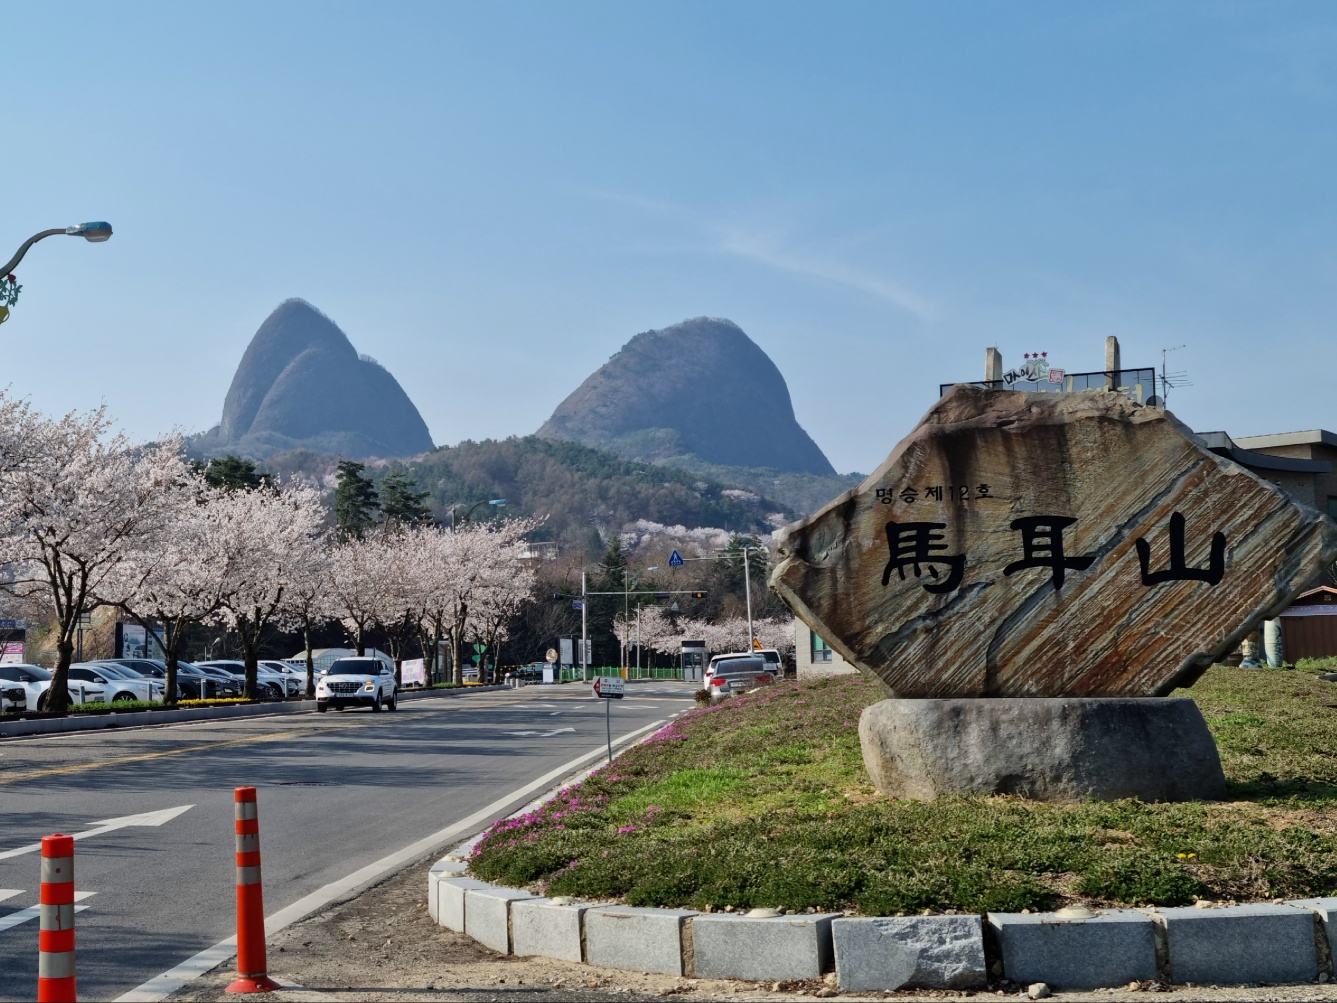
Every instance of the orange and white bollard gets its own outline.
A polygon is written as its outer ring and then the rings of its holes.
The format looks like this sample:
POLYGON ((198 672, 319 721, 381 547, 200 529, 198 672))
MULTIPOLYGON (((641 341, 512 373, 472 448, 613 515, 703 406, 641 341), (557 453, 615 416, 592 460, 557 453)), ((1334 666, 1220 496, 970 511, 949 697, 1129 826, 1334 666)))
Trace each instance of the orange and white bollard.
POLYGON ((74 904, 74 840, 72 836, 56 834, 43 837, 41 843, 41 873, 39 919, 39 958, 38 1003, 74 1003, 76 999, 74 904))
POLYGON ((256 787, 236 787, 234 794, 237 910, 237 953, 239 978, 225 988, 227 993, 253 993, 273 991, 282 987, 267 976, 266 939, 261 876, 257 795, 256 787))

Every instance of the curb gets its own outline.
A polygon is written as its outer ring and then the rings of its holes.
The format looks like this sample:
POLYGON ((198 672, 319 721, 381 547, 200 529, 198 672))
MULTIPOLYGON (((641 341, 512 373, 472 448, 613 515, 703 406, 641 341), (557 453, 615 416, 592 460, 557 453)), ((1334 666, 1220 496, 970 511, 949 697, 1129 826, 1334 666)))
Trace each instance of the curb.
MULTIPOLYGON (((315 700, 305 698, 295 702, 284 701, 271 703, 157 711, 115 712, 101 714, 32 720, 20 719, 9 722, 0 722, 0 740, 22 737, 115 728, 134 728, 225 719, 295 714, 315 711, 315 700)), ((407 699, 446 698, 507 689, 501 685, 439 690, 401 691, 399 696, 407 699)))
POLYGON ((314 712, 315 701, 303 700, 295 705, 284 702, 256 705, 239 705, 204 708, 187 708, 170 711, 142 711, 123 713, 112 712, 103 714, 34 720, 20 720, 0 724, 0 739, 114 728, 138 727, 210 720, 314 712))
MULTIPOLYGON (((701 978, 789 981, 816 980, 833 971, 842 991, 982 988, 991 982, 1042 983, 1059 990, 1118 988, 1149 980, 1200 985, 1307 984, 1332 982, 1337 951, 1337 897, 1209 907, 1091 910, 1079 907, 1051 913, 861 917, 755 909, 746 914, 704 913, 547 898, 469 878, 467 859, 481 833, 435 863, 428 873, 428 912, 436 924, 468 936, 500 954, 545 957, 625 970, 701 978)), ((597 767, 563 784, 510 818, 529 812, 597 767)))
POLYGON ((466 935, 500 954, 546 957, 618 969, 699 978, 780 981, 816 980, 833 970, 844 991, 893 991, 901 989, 978 989, 1002 980, 1025 985, 1042 981, 1055 990, 1113 989, 1148 980, 1199 985, 1309 984, 1330 982, 1334 976, 1330 941, 1337 936, 1337 898, 1205 908, 1114 910, 1070 917, 1061 913, 860 917, 819 914, 776 915, 773 910, 727 914, 550 899, 468 878, 466 864, 451 855, 436 863, 428 874, 429 912, 436 924, 466 935))

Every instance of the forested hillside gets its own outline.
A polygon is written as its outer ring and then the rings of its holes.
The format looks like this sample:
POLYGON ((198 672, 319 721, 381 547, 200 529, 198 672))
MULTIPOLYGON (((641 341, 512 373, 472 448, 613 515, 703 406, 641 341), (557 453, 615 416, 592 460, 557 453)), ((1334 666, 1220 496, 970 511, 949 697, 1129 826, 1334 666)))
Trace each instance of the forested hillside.
MULTIPOLYGON (((640 519, 684 528, 713 527, 741 533, 766 533, 798 516, 794 510, 754 492, 723 484, 709 476, 668 467, 625 460, 613 454, 574 443, 529 437, 469 442, 436 450, 414 461, 370 461, 368 471, 379 484, 394 470, 403 470, 426 495, 434 518, 448 525, 453 508, 459 520, 472 509, 473 519, 493 518, 501 513, 486 501, 506 498, 505 515, 547 517, 537 538, 561 541, 564 546, 603 546, 592 542, 594 530, 606 535, 640 519)), ((282 478, 294 474, 331 488, 335 458, 302 450, 272 456, 264 467, 282 478)))

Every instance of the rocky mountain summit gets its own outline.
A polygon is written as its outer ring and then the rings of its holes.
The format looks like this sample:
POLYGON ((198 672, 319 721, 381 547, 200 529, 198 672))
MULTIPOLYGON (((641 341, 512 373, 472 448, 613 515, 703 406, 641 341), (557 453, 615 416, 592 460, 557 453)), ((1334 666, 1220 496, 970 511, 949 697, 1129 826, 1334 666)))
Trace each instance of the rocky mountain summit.
POLYGON ((732 321, 702 317, 637 335, 563 401, 537 434, 544 438, 573 441, 638 460, 669 462, 685 457, 720 465, 769 469, 783 472, 831 475, 836 472, 818 446, 797 423, 786 382, 770 358, 732 321))
POLYGON ((279 451, 301 448, 348 457, 405 457, 434 449, 426 423, 394 377, 368 356, 360 356, 347 337, 330 319, 304 300, 290 299, 279 305, 258 329, 242 358, 225 399, 221 424, 198 438, 193 448, 204 453, 227 451, 262 458, 279 451))

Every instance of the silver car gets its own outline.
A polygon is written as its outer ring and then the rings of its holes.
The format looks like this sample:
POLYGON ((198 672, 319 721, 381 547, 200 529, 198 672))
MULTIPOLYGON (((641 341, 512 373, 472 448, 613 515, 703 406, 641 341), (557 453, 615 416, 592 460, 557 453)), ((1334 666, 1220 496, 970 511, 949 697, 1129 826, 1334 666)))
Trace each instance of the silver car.
POLYGON ((731 655, 712 659, 704 676, 703 685, 710 693, 712 701, 747 690, 771 683, 775 677, 766 660, 758 655, 744 655, 737 656, 731 655))

